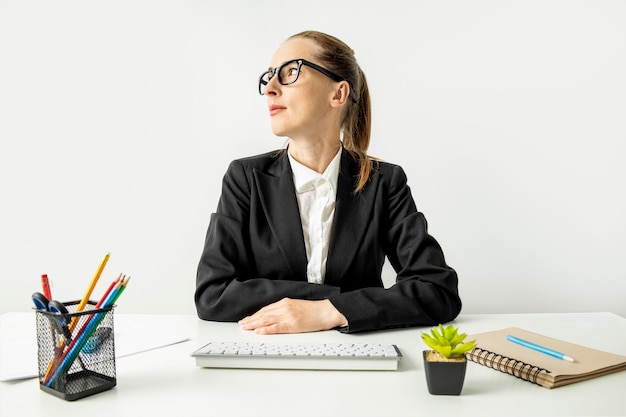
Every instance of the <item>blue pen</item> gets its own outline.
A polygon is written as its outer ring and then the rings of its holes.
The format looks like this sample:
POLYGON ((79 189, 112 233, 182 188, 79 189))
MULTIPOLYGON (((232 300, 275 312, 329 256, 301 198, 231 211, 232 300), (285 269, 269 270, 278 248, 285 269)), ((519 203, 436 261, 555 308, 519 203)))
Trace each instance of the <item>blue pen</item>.
POLYGON ((508 335, 507 340, 533 350, 555 357, 559 359, 564 360, 571 362, 576 362, 573 358, 563 353, 559 352, 553 350, 533 343, 510 335, 508 335))

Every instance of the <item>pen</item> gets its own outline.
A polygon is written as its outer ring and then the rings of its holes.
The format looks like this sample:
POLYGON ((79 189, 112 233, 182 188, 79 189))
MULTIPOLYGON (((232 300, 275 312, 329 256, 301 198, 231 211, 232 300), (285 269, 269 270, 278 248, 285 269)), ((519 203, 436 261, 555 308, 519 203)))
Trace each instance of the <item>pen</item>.
POLYGON ((555 357, 559 359, 564 360, 571 362, 576 362, 573 358, 563 353, 559 352, 553 350, 533 343, 507 334, 507 340, 533 350, 555 357))

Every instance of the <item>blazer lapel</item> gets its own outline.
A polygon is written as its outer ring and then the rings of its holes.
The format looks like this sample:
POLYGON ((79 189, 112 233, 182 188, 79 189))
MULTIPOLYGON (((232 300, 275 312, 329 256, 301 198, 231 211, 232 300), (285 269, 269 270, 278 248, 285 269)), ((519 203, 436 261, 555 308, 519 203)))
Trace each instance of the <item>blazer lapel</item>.
POLYGON ((336 204, 326 269, 326 284, 338 286, 343 275, 357 253, 363 235, 367 229, 373 208, 378 179, 378 175, 373 175, 362 192, 354 196, 353 191, 358 170, 356 163, 350 154, 345 149, 342 153, 341 167, 337 185, 336 204))
POLYGON ((307 261, 306 252, 299 211, 292 174, 287 155, 283 153, 266 172, 255 170, 254 175, 258 185, 260 200, 270 228, 275 237, 280 250, 286 262, 289 266, 292 279, 296 280, 307 281, 306 273, 307 261))

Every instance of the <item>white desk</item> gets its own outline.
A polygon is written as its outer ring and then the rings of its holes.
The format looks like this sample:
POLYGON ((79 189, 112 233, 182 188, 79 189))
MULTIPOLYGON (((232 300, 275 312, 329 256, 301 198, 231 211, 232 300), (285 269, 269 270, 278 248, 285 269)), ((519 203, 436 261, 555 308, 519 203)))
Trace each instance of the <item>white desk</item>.
MULTIPOLYGON (((147 328, 173 328, 188 334, 190 341, 117 359, 117 386, 111 390, 72 402, 67 402, 40 390, 37 378, 0 383, 0 416, 108 416, 331 416, 418 416, 449 415, 478 416, 527 415, 532 416, 625 415, 626 371, 551 390, 546 389, 473 363, 468 363, 464 389, 460 396, 433 396, 428 393, 424 376, 421 352, 425 347, 420 338, 421 328, 395 330, 349 335, 333 331, 295 335, 260 336, 239 330, 236 324, 204 322, 194 316, 174 315, 116 315, 115 320, 141 323, 147 328), (352 340, 393 343, 399 347, 404 356, 397 371, 322 371, 211 369, 197 368, 190 353, 210 340, 252 340, 328 342, 352 340)), ((473 333, 514 326, 596 348, 622 354, 626 354, 626 319, 610 313, 578 313, 569 314, 463 315, 455 321, 462 331, 473 333)), ((28 326, 33 321, 32 312, 17 315, 28 326)))

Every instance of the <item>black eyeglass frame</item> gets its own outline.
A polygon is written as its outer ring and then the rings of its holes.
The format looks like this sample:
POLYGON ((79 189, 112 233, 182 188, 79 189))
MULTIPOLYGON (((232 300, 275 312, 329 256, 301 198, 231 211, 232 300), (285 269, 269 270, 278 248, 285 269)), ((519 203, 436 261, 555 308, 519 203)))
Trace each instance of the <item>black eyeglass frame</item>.
MULTIPOLYGON (((287 61, 275 68, 262 73, 259 79, 259 84, 258 86, 260 95, 264 95, 262 89, 273 77, 277 75, 279 84, 284 85, 290 85, 295 83, 299 78, 300 72, 303 65, 307 66, 321 73, 336 82, 347 81, 347 80, 325 68, 318 65, 307 60, 301 58, 287 61), (294 80, 286 83, 282 81, 281 72, 284 66, 295 62, 297 63, 297 73, 294 80), (270 73, 269 81, 265 81, 263 78, 270 73)), ((356 96, 351 84, 348 82, 350 86, 350 96, 353 102, 357 102, 356 96)))

